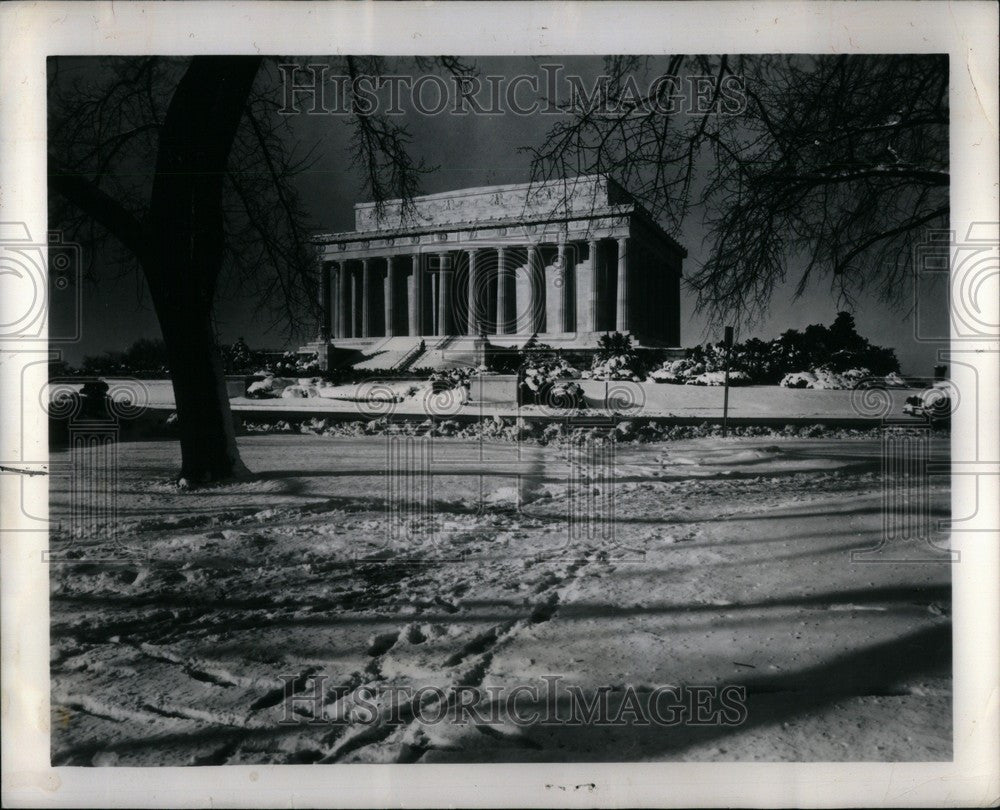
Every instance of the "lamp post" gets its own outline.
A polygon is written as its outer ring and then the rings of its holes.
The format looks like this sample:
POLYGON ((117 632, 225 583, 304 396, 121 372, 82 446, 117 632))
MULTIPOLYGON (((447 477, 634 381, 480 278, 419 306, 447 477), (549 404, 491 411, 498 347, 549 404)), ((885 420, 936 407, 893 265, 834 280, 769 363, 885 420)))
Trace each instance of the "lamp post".
POLYGON ((724 438, 727 436, 728 428, 729 383, 730 361, 730 355, 733 342, 733 327, 726 325, 724 335, 725 357, 724 398, 724 404, 723 425, 722 434, 724 438))

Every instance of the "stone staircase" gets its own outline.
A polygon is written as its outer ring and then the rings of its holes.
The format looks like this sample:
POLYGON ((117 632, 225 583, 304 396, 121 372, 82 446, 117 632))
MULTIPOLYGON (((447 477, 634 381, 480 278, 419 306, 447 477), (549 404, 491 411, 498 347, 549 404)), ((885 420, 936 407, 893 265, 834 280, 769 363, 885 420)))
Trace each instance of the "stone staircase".
POLYGON ((418 339, 416 343, 412 347, 391 369, 395 372, 404 372, 411 368, 416 360, 425 352, 425 343, 423 339, 418 339))
POLYGON ((369 348, 363 350, 363 358, 351 364, 354 369, 401 370, 406 370, 400 366, 407 362, 407 367, 413 363, 421 342, 420 337, 400 336, 383 338, 375 343, 369 348))
POLYGON ((470 366, 476 364, 475 345, 476 337, 451 335, 439 338, 436 343, 429 344, 424 352, 410 361, 408 367, 413 368, 430 368, 437 369, 470 366))

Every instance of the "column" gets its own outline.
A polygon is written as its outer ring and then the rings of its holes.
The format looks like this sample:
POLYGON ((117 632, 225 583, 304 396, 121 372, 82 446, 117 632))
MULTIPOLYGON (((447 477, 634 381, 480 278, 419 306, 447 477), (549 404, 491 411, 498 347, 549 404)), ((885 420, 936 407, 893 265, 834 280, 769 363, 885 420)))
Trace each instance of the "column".
POLYGON ((362 326, 362 337, 371 337, 370 296, 370 259, 364 258, 362 261, 362 275, 361 290, 362 312, 361 322, 362 326))
POLYGON ((468 295, 467 300, 467 335, 477 335, 480 330, 480 324, 477 281, 477 249, 469 249, 468 295))
POLYGON ((618 332, 625 333, 631 328, 629 318, 629 289, 627 247, 627 237, 620 237, 617 241, 618 245, 617 260, 617 285, 616 318, 615 328, 618 332))
POLYGON ((529 244, 527 248, 527 270, 529 283, 530 305, 527 321, 528 330, 533 333, 541 333, 545 331, 545 319, 544 280, 541 276, 543 271, 540 265, 538 246, 529 244))
POLYGON ((599 272, 597 248, 598 243, 595 239, 588 241, 590 271, 587 320, 588 327, 588 331, 598 331, 598 308, 599 302, 598 298, 599 282, 598 276, 599 272))
POLYGON ((432 272, 430 275, 431 284, 430 311, 431 322, 429 330, 430 334, 436 335, 440 334, 439 330, 438 305, 440 274, 439 272, 432 272))
POLYGON ((394 324, 395 307, 394 296, 394 256, 388 256, 386 259, 386 270, 383 282, 383 292, 385 335, 390 338, 395 335, 394 324))
POLYGON ((570 331, 567 315, 568 309, 568 297, 570 293, 569 270, 567 263, 565 242, 560 241, 557 245, 557 272, 561 274, 559 278, 561 285, 555 288, 555 323, 548 325, 549 332, 557 331, 564 332, 570 331))
POLYGON ((319 326, 318 337, 319 341, 327 341, 330 337, 331 309, 331 269, 329 264, 322 262, 320 264, 320 293, 321 321, 319 326))
POLYGON ((418 255, 411 256, 412 268, 407 280, 408 312, 408 335, 413 336, 418 336, 422 334, 420 314, 422 301, 422 286, 420 276, 420 261, 418 255))
POLYGON ((340 315, 340 334, 342 338, 348 338, 353 337, 353 325, 351 303, 351 272, 346 261, 341 263, 341 281, 340 286, 341 290, 340 315))
POLYGON ((349 274, 351 291, 350 302, 350 318, 349 322, 350 330, 350 337, 355 338, 360 336, 360 325, 359 310, 361 302, 361 297, 359 287, 359 280, 356 266, 349 274))
POLYGON ((505 266, 505 247, 497 247, 497 295, 496 334, 507 334, 508 330, 506 285, 507 281, 505 266))
POLYGON ((332 338, 340 338, 340 315, 341 311, 340 300, 342 294, 340 290, 340 268, 339 263, 331 263, 331 283, 332 289, 330 313, 331 313, 329 333, 332 338))
POLYGON ((452 271, 449 262, 450 258, 448 253, 439 253, 438 311, 438 335, 444 336, 453 332, 451 315, 452 303, 451 299, 452 283, 452 271))

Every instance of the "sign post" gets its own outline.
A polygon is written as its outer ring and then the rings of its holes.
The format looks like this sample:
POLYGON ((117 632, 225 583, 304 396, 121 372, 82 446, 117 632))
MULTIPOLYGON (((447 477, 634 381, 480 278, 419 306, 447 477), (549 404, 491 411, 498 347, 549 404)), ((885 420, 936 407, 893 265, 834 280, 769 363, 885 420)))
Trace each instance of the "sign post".
POLYGON ((728 427, 729 384, 730 359, 730 355, 733 342, 733 327, 726 325, 724 334, 725 356, 724 400, 723 426, 722 433, 723 437, 727 437, 728 427))

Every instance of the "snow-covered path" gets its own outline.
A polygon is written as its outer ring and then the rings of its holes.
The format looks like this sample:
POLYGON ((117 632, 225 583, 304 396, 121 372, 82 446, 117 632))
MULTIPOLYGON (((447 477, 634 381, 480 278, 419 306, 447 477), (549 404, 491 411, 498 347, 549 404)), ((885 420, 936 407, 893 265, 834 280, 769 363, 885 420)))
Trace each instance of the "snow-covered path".
MULTIPOLYGON (((950 575, 946 563, 852 564, 849 550, 874 546, 883 532, 878 442, 813 439, 712 440, 617 446, 607 461, 613 475, 558 447, 468 441, 271 435, 239 439, 254 480, 201 491, 179 491, 166 482, 179 465, 175 443, 119 444, 117 545, 71 531, 67 479, 53 477, 52 512, 64 520, 52 543, 52 633, 53 757, 54 764, 190 764, 383 761, 682 760, 910 760, 951 758, 950 575), (454 705, 464 688, 508 696, 517 687, 544 685, 555 676, 590 697, 605 686, 612 716, 630 689, 736 685, 746 688, 746 717, 736 725, 523 723, 496 707, 487 722, 433 722, 433 704, 454 705), (425 691, 392 712, 385 701, 391 687, 425 691), (377 712, 358 716, 357 687, 369 686, 377 712), (304 722, 318 706, 326 718, 304 722)), ((934 517, 947 517, 948 486, 943 478, 931 492, 934 517)), ((547 703, 543 689, 534 704, 544 714, 547 703)))

